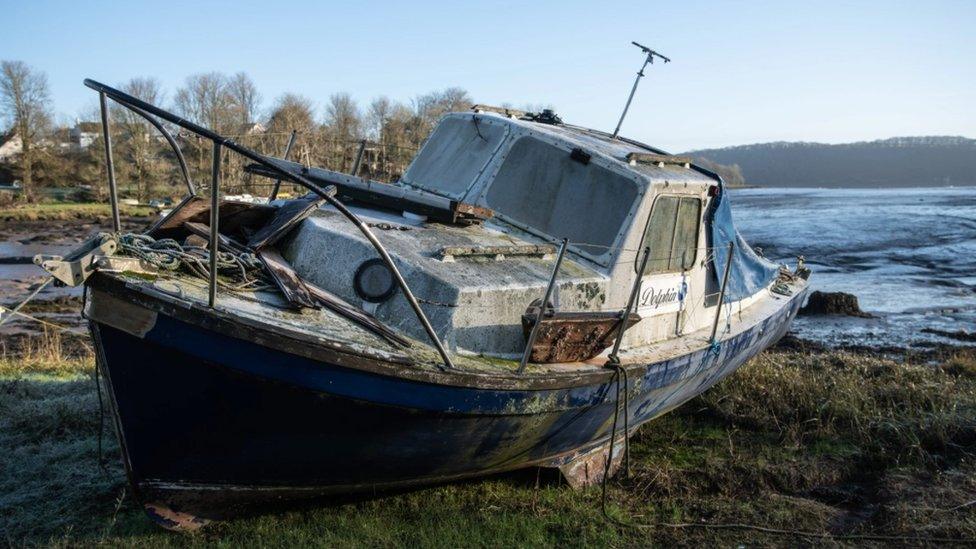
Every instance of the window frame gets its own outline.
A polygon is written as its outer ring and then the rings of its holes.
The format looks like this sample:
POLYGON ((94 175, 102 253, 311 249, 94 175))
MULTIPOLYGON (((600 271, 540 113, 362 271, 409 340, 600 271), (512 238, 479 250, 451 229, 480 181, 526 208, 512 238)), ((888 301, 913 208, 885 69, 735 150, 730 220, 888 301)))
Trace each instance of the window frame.
POLYGON ((697 195, 674 193, 661 193, 656 196, 652 204, 642 231, 637 253, 635 254, 634 271, 641 277, 650 275, 680 273, 692 269, 698 260, 699 246, 701 239, 701 229, 704 211, 704 200, 697 195), (677 235, 678 219, 680 212, 682 199, 696 200, 698 204, 698 211, 695 234, 694 253, 690 262, 692 267, 672 269, 670 264, 674 258, 669 258, 668 269, 662 270, 639 272, 642 259, 642 254, 653 214, 661 198, 673 198, 678 200, 675 209, 675 214, 671 226, 671 244, 669 249, 673 249, 677 235))
POLYGON ((437 122, 409 164, 398 182, 402 184, 418 190, 458 201, 464 201, 472 190, 480 181, 488 168, 510 140, 512 132, 511 125, 492 117, 477 113, 448 113, 437 122), (411 176, 411 170, 418 159, 425 153, 425 149, 429 146, 439 127, 447 120, 453 120, 466 121, 475 125, 484 124, 502 127, 503 134, 498 143, 478 169, 472 180, 468 181, 462 192, 449 192, 443 189, 431 187, 415 181, 411 176))
MULTIPOLYGON (((625 216, 611 247, 601 254, 596 254, 587 249, 569 243, 567 250, 576 255, 597 265, 605 271, 611 270, 623 244, 633 227, 644 198, 650 187, 642 175, 619 165, 617 161, 606 157, 598 151, 584 149, 592 154, 590 162, 630 181, 636 189, 636 196, 625 216)), ((548 134, 528 128, 513 126, 509 134, 506 146, 496 154, 491 163, 484 171, 478 186, 473 189, 478 205, 490 208, 487 199, 495 178, 503 166, 516 142, 522 139, 531 138, 561 150, 569 156, 578 145, 548 134)), ((554 243, 560 242, 559 238, 521 222, 495 210, 493 217, 521 230, 554 243)))

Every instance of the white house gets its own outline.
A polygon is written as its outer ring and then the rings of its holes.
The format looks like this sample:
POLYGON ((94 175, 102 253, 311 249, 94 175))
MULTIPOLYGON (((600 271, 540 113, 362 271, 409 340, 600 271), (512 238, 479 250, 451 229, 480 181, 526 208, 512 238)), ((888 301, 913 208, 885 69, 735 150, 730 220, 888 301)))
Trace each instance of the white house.
POLYGON ((5 134, 0 134, 0 161, 8 161, 22 151, 23 145, 21 137, 12 130, 5 134))
POLYGON ((73 145, 79 149, 86 149, 101 135, 101 125, 97 122, 86 122, 76 121, 75 126, 69 130, 69 137, 73 145))

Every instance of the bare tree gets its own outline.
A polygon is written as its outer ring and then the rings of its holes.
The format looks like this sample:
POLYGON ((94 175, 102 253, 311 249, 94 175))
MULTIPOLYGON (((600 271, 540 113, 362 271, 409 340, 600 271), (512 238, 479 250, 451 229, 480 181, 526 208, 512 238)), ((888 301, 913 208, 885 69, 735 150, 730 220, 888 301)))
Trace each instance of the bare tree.
MULTIPOLYGON (((225 133, 232 123, 233 115, 231 94, 228 92, 227 79, 223 74, 215 72, 192 75, 186 79, 184 87, 178 90, 175 99, 176 110, 185 117, 209 128, 219 133, 225 133)), ((210 144, 199 138, 192 142, 197 154, 197 169, 201 177, 207 173, 207 164, 205 151, 210 148, 210 144)))
POLYGON ((357 146, 353 142, 362 138, 363 121, 357 104, 350 94, 343 92, 331 95, 326 106, 324 130, 329 139, 326 150, 326 165, 341 171, 351 168, 357 146))
POLYGON ((426 136, 441 117, 450 112, 467 111, 472 106, 473 102, 467 91, 457 87, 451 87, 439 92, 433 92, 417 97, 414 101, 414 108, 418 118, 419 132, 426 136))
POLYGON ((23 191, 24 199, 31 199, 33 191, 32 165, 35 159, 34 142, 47 128, 51 119, 50 110, 50 96, 46 74, 36 71, 21 61, 1 61, 0 66, 0 110, 23 142, 21 155, 23 191))
POLYGON ((347 92, 332 94, 326 107, 326 125, 334 138, 343 142, 360 138, 362 131, 362 121, 357 104, 347 92))
POLYGON ((292 93, 286 93, 277 99, 269 117, 268 126, 269 132, 278 133, 285 133, 294 130, 301 132, 310 132, 315 126, 315 113, 312 101, 304 96, 292 93))
POLYGON ((375 141, 381 140, 384 127, 394 108, 394 104, 387 96, 380 96, 371 102, 365 117, 365 132, 367 137, 375 141))
POLYGON ((193 75, 187 78, 184 87, 178 90, 175 98, 176 108, 179 113, 188 118, 219 132, 225 131, 233 118, 233 99, 228 89, 227 79, 223 74, 216 72, 210 72, 193 75))
POLYGON ((260 105, 261 100, 261 96, 256 86, 249 76, 244 72, 239 72, 230 78, 227 84, 227 90, 232 100, 233 110, 241 127, 245 127, 255 122, 260 105))
MULTIPOLYGON (((118 150, 129 163, 119 163, 120 175, 127 175, 138 185, 140 199, 148 199, 152 192, 153 183, 160 179, 160 168, 157 154, 159 149, 157 142, 154 138, 155 131, 145 119, 126 108, 117 106, 112 112, 118 134, 118 150)), ((122 91, 151 104, 162 104, 163 94, 160 82, 153 78, 134 78, 119 86, 122 91)))
POLYGON ((273 154, 279 154, 284 148, 291 130, 297 131, 300 135, 290 159, 311 163, 313 158, 317 158, 321 143, 313 102, 304 96, 292 93, 286 93, 276 99, 267 123, 268 133, 272 135, 271 139, 273 154))

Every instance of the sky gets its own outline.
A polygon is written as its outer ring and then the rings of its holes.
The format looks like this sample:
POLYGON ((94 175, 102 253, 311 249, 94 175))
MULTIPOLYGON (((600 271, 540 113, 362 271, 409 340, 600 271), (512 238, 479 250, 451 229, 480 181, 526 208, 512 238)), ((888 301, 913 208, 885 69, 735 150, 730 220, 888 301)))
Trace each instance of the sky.
POLYGON ((910 135, 976 135, 976 1, 800 1, 486 2, 186 2, 1 0, 0 59, 23 61, 47 74, 57 114, 71 122, 95 106, 95 93, 81 85, 86 76, 113 86, 137 76, 153 76, 163 83, 168 101, 189 74, 216 70, 229 74, 245 70, 261 90, 266 108, 283 92, 299 92, 322 106, 333 92, 348 91, 363 106, 380 94, 404 101, 433 90, 459 85, 481 104, 549 104, 566 122, 612 131, 644 55, 629 42, 638 41, 670 57, 673 63, 649 66, 621 133, 673 152, 769 141, 849 142, 910 135))

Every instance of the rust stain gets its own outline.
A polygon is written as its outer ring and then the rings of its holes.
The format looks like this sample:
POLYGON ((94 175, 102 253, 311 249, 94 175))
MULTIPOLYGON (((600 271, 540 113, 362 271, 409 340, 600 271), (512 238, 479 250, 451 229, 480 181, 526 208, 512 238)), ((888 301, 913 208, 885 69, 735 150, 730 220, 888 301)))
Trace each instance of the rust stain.
POLYGON ((168 530, 189 533, 195 532, 207 525, 211 521, 186 513, 176 511, 164 504, 160 503, 148 503, 143 506, 147 514, 155 523, 168 530))
MULTIPOLYGON (((554 363, 586 361, 595 357, 614 343, 621 323, 620 313, 612 312, 549 312, 543 316, 529 360, 534 363, 554 363)), ((537 319, 538 307, 530 307, 522 318, 523 331, 526 339, 537 319)), ((628 318, 627 329, 639 322, 641 317, 634 313, 628 318)))

